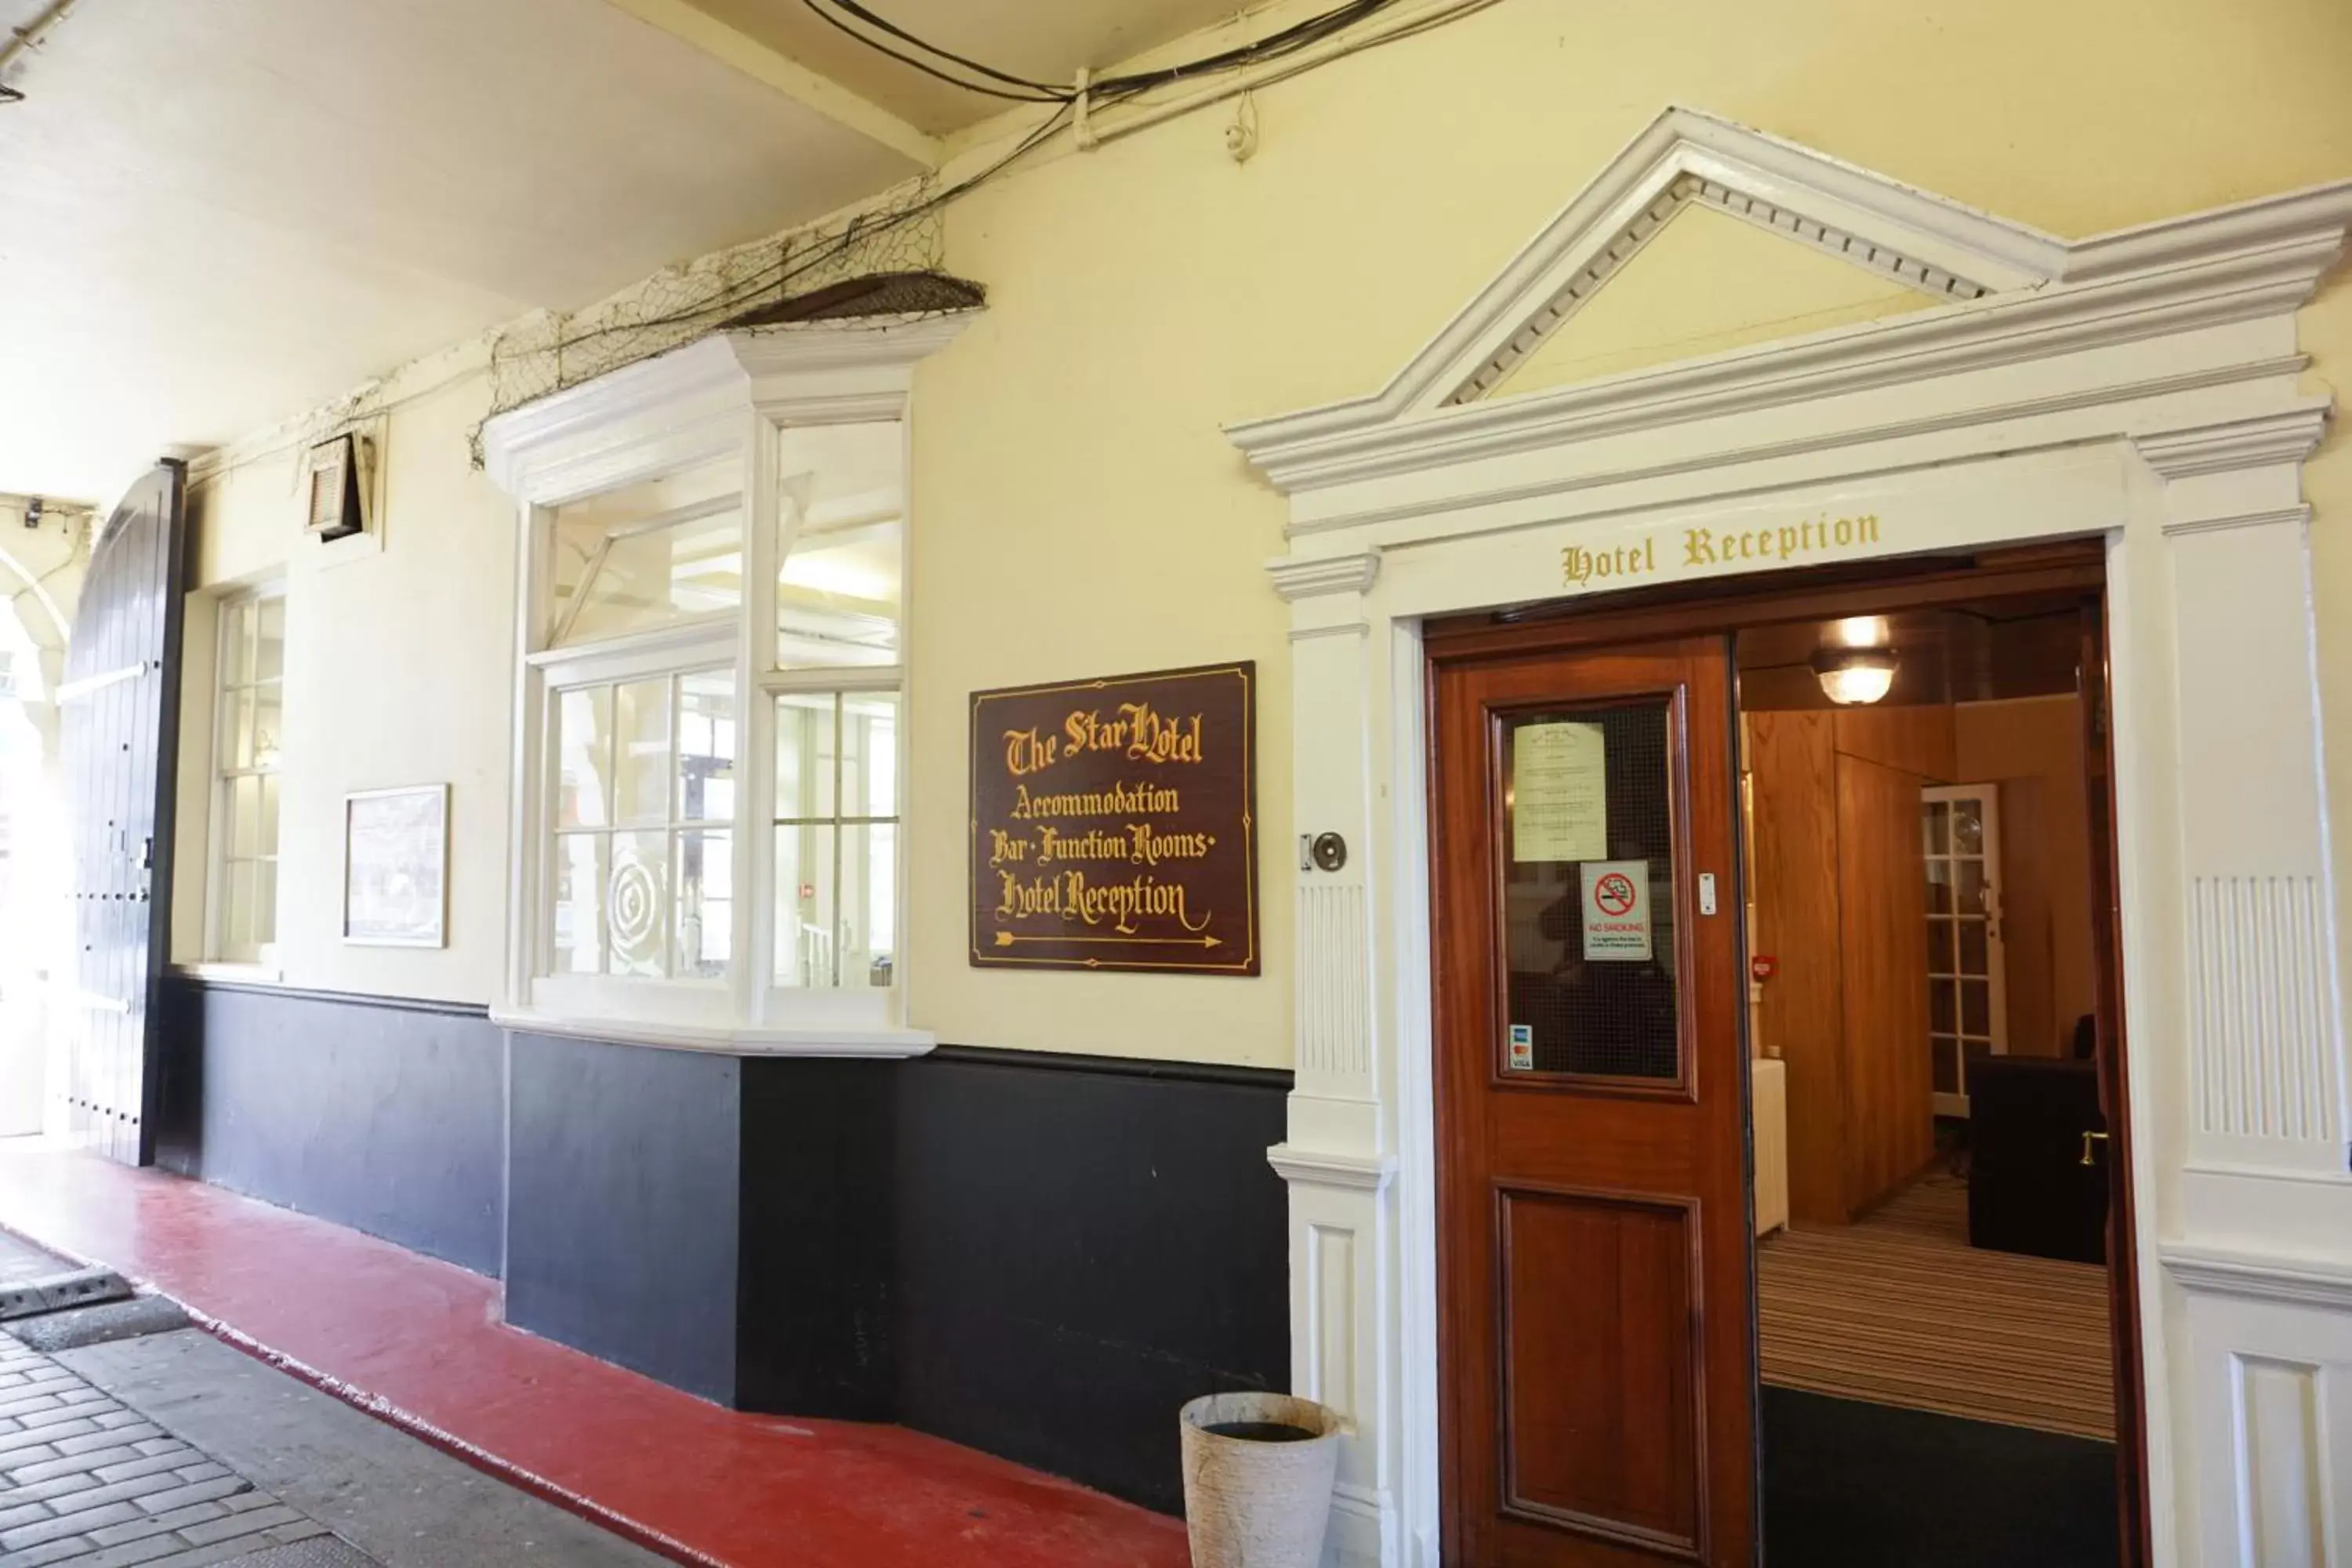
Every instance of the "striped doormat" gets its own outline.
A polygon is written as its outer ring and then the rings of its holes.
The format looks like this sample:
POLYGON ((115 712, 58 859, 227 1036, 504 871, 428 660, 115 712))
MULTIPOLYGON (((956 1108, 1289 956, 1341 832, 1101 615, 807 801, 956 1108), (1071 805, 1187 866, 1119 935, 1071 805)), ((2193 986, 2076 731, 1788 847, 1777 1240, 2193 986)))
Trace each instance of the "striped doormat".
POLYGON ((2114 1426, 2106 1274, 2104 1268, 1974 1248, 1967 1244, 1965 1181, 1941 1173, 1925 1178, 1854 1226, 1790 1229, 1759 1244, 1760 1375, 1767 1384, 1882 1404, 2112 1441, 2114 1426))

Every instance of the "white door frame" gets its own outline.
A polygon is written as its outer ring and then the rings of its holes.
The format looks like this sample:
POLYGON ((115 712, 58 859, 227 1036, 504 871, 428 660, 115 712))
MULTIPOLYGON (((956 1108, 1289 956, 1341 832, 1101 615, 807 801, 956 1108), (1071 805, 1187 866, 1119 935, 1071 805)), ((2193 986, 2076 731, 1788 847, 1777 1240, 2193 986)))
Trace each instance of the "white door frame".
POLYGON ((2334 895, 2325 811, 2302 466, 2322 438, 2330 403, 2299 391, 2294 314, 2345 249, 2352 181, 2075 243, 2037 234, 1714 118, 1675 109, 1654 122, 1381 393, 1232 429, 1234 440, 1290 499, 1289 552, 1267 567, 1291 612, 1295 827, 1341 833, 1353 850, 1341 870, 1298 872, 1297 1083, 1275 1165, 1290 1184, 1293 1386, 1349 1419, 1329 1551, 1334 1562, 1437 1568, 1440 1534, 1428 785, 1422 626, 1430 616, 1778 568, 2077 536, 2105 540, 2142 1338, 2155 1560, 2161 1564, 2352 1561, 2352 1519, 2326 1498, 2352 1495, 2352 1231, 2334 895), (1912 315, 1587 383, 1509 396, 1508 374, 1680 207, 1702 203, 1905 281, 1940 301, 1912 315))

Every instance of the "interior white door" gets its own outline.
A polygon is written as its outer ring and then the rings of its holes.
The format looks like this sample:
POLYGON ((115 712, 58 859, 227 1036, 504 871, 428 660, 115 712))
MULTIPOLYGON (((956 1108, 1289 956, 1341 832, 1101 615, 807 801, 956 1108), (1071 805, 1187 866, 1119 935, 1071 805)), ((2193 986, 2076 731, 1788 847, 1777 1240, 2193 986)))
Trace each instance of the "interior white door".
POLYGON ((1922 788, 1923 861, 1927 877, 1929 991, 1928 1040, 1936 1114, 1964 1117, 1969 1114, 1968 1079, 1969 1063, 1979 1056, 2006 1054, 2008 1041, 2001 904, 1999 786, 1990 783, 1922 788))

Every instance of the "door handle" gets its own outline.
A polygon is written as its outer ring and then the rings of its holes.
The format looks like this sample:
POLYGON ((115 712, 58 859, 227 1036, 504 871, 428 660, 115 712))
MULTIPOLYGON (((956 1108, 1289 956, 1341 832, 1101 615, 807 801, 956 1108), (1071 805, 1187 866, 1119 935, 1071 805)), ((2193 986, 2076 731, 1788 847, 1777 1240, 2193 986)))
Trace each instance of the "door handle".
POLYGON ((2085 1131, 2083 1134, 2083 1149, 2079 1163, 2087 1168, 2095 1164, 2094 1142, 2105 1143, 2111 1135, 2104 1131, 2085 1131))

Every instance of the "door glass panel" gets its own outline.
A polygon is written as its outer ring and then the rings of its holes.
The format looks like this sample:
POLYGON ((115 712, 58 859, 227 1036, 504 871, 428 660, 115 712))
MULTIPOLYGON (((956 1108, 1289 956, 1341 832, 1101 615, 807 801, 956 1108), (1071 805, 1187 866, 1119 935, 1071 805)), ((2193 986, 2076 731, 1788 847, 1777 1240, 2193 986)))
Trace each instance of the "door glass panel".
POLYGON ((1502 910, 1507 994, 1504 1037, 1494 1044, 1499 1070, 1508 1075, 1569 1074, 1675 1081, 1682 1071, 1675 954, 1674 787, 1669 758, 1669 700, 1659 697, 1603 707, 1513 716, 1502 721, 1501 775, 1504 819, 1502 910))

